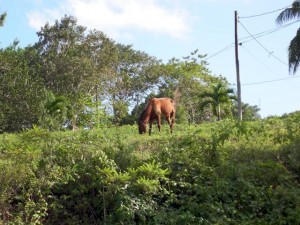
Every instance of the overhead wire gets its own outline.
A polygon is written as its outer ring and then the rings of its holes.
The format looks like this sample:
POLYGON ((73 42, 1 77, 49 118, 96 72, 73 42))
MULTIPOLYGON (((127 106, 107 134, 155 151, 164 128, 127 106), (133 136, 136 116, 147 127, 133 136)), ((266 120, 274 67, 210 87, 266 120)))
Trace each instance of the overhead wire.
MULTIPOLYGON (((237 39, 239 40, 239 44, 241 45, 248 42, 252 41, 254 40, 253 36, 254 37, 257 39, 262 37, 273 33, 290 26, 298 22, 300 22, 300 18, 299 20, 297 20, 279 27, 277 27, 251 35, 237 39)), ((216 52, 210 55, 209 55, 204 59, 207 60, 216 56, 234 47, 234 42, 230 44, 216 52)))
POLYGON ((286 65, 288 65, 288 64, 273 54, 274 53, 270 51, 255 38, 242 23, 239 21, 239 22, 241 25, 252 38, 262 47, 265 51, 269 53, 269 56, 271 56, 278 60, 280 62, 286 65))
POLYGON ((207 60, 215 56, 220 54, 221 53, 234 47, 234 43, 230 43, 232 44, 228 45, 215 53, 211 55, 208 55, 207 59, 206 57, 205 60, 207 60))
MULTIPOLYGON (((248 30, 238 19, 238 21, 241 25, 247 32, 249 36, 242 38, 238 39, 240 47, 241 46, 245 49, 242 45, 243 44, 250 41, 255 41, 271 56, 283 64, 288 66, 288 64, 276 56, 257 40, 257 39, 262 37, 273 33, 290 26, 300 21, 300 19, 293 22, 286 24, 282 26, 273 28, 253 35, 248 30)), ((292 79, 299 78, 300 78, 300 76, 291 76, 289 77, 281 78, 256 82, 242 84, 242 86, 246 86, 262 84, 266 83, 275 82, 292 79)), ((271 11, 255 15, 238 17, 240 19, 246 19, 258 17, 284 10, 290 7, 291 5, 285 7, 271 11)), ((207 57, 206 59, 209 59, 220 54, 225 51, 231 49, 234 45, 236 43, 231 43, 231 44, 225 47, 213 54, 207 57)), ((270 68, 264 64, 269 70, 270 68)))
MULTIPOLYGON (((250 41, 256 41, 268 54, 276 59, 286 66, 288 66, 288 64, 276 56, 257 40, 259 38, 273 33, 290 26, 300 21, 300 19, 298 20, 297 20, 282 26, 273 28, 256 34, 251 34, 247 28, 239 21, 238 21, 241 25, 246 31, 249 35, 250 36, 244 37, 239 39, 239 45, 243 47, 247 52, 248 50, 241 44, 243 44, 250 41), (240 43, 241 40, 246 40, 241 42, 240 43)), ((243 86, 252 85, 274 82, 291 79, 298 78, 300 77, 300 76, 293 76, 286 78, 282 78, 257 82, 242 84, 243 86)), ((216 56, 227 50, 228 50, 234 47, 234 43, 232 43, 213 54, 208 56, 206 59, 207 60, 216 56)), ((290 7, 290 5, 286 7, 284 7, 279 9, 264 13, 250 16, 238 17, 243 19, 256 17, 265 15, 269 14, 286 9, 286 8, 290 7)), ((268 67, 264 64, 269 70, 270 68, 268 67)))
POLYGON ((256 39, 273 33, 285 28, 286 28, 296 23, 300 22, 300 19, 292 22, 279 27, 276 27, 265 31, 255 34, 242 38, 238 39, 241 40, 248 39, 250 40, 246 40, 242 42, 238 42, 241 43, 245 43, 253 40, 253 37, 257 38, 256 39))
POLYGON ((242 84, 242 86, 254 85, 266 83, 275 82, 285 80, 291 79, 300 78, 300 76, 292 76, 290 77, 282 78, 270 80, 263 81, 259 82, 255 82, 251 83, 242 84))
POLYGON ((271 72, 274 73, 274 71, 272 71, 270 67, 269 67, 263 62, 254 54, 244 46, 242 45, 241 44, 242 49, 243 49, 250 55, 254 58, 266 68, 271 72))
MULTIPOLYGON (((250 36, 242 39, 252 38, 251 40, 247 40, 243 42, 240 43, 240 47, 241 45, 250 55, 250 53, 242 44, 252 40, 254 40, 272 56, 276 58, 278 60, 285 65, 289 65, 288 64, 277 57, 264 46, 259 42, 258 43, 257 38, 273 33, 287 27, 292 25, 300 21, 300 19, 295 21, 279 27, 277 28, 271 29, 267 31, 263 32, 253 35, 249 32, 245 26, 239 21, 239 22, 241 25, 247 32, 250 36)), ((267 80, 259 82, 254 82, 250 83, 242 84, 242 86, 253 85, 261 84, 286 80, 292 79, 299 78, 300 76, 293 76, 291 77, 281 78, 277 79, 267 80)), ((239 19, 251 18, 265 15, 269 14, 286 9, 292 5, 289 5, 289 6, 279 9, 264 13, 250 16, 243 17, 239 17, 239 19)), ((264 64, 269 70, 270 68, 268 67, 264 64)), ((252 53, 251 55, 254 57, 252 53)))
POLYGON ((251 18, 258 17, 274 13, 280 11, 284 10, 290 7, 292 5, 288 5, 288 6, 282 8, 267 12, 255 15, 247 16, 240 17, 238 18, 245 19, 251 18))
MULTIPOLYGON (((245 86, 254 85, 267 83, 280 81, 285 80, 293 79, 296 78, 300 78, 300 76, 292 76, 290 77, 280 78, 276 79, 268 80, 257 82, 248 83, 242 84, 240 85, 245 86)), ((252 53, 246 48, 243 46, 241 46, 247 53, 253 57, 272 73, 274 73, 272 74, 277 73, 273 71, 273 70, 260 60, 252 53)))

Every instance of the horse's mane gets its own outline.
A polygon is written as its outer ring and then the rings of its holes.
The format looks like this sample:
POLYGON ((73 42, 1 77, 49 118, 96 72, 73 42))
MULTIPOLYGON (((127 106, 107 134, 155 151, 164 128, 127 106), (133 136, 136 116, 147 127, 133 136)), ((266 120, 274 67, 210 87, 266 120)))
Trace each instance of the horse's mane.
POLYGON ((140 116, 139 121, 141 121, 144 117, 146 112, 149 107, 150 103, 152 99, 150 99, 142 112, 140 116))

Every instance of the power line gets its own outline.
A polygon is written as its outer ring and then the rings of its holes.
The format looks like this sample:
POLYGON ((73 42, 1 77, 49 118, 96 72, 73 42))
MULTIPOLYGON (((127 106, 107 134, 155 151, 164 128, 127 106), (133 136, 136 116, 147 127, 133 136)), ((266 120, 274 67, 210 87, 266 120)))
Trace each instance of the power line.
MULTIPOLYGON (((252 35, 243 25, 239 20, 239 22, 250 35, 246 37, 240 38, 239 39, 239 44, 241 45, 245 43, 249 42, 253 40, 257 41, 269 54, 276 58, 282 63, 286 65, 287 65, 287 63, 280 59, 275 56, 274 56, 273 52, 271 52, 263 46, 262 45, 262 44, 258 42, 257 39, 262 37, 273 33, 290 26, 296 23, 300 22, 300 18, 299 20, 297 20, 279 27, 277 27, 261 32, 252 35), (241 41, 244 40, 246 41, 241 41)), ((232 43, 213 54, 209 55, 204 59, 206 60, 210 59, 234 47, 234 43, 232 43)), ((290 6, 288 6, 286 7, 269 12, 252 16, 244 17, 238 17, 241 18, 250 18, 256 16, 268 14, 274 12, 288 8, 290 6)))
POLYGON ((269 67, 257 57, 256 56, 256 55, 251 52, 246 48, 244 48, 246 47, 242 45, 241 47, 250 55, 254 58, 266 68, 271 72, 273 73, 275 72, 271 70, 270 67, 269 67))
MULTIPOLYGON (((257 39, 262 37, 273 33, 285 28, 294 24, 298 22, 300 22, 300 18, 299 20, 294 21, 290 23, 286 24, 283 26, 273 28, 265 31, 259 32, 259 33, 247 36, 248 37, 239 38, 239 43, 240 45, 254 40, 253 36, 254 37, 257 39), (241 41, 244 40, 246 41, 241 41), (249 39, 250 38, 252 39, 249 39)), ((232 43, 230 44, 218 51, 212 54, 207 56, 208 57, 204 59, 207 60, 216 56, 234 47, 234 43, 232 43)), ((285 62, 284 64, 286 64, 285 62)))
POLYGON ((205 60, 207 60, 221 53, 234 47, 234 43, 231 43, 231 44, 225 47, 213 54, 207 57, 205 60))
POLYGON ((253 40, 253 37, 257 38, 256 39, 273 33, 290 26, 296 23, 300 22, 300 18, 299 20, 294 21, 290 23, 286 24, 282 26, 267 30, 268 31, 265 31, 255 34, 251 36, 251 35, 240 39, 238 40, 242 40, 252 38, 251 40, 247 40, 240 43, 245 43, 253 40))
MULTIPOLYGON (((242 84, 242 86, 247 86, 261 84, 267 83, 280 81, 285 80, 296 78, 299 78, 300 76, 295 76, 291 77, 288 77, 276 79, 263 81, 259 82, 251 83, 242 84)), ((243 46, 241 47, 249 54, 253 57, 263 65, 271 72, 274 74, 274 71, 264 63, 255 56, 255 54, 251 53, 248 49, 243 46)))
POLYGON ((291 76, 293 77, 282 78, 270 80, 263 81, 259 82, 255 82, 251 83, 242 84, 242 86, 247 86, 261 84, 265 83, 276 82, 284 80, 292 79, 296 78, 300 78, 300 76, 291 76))
POLYGON ((239 22, 241 25, 254 40, 267 52, 269 53, 269 56, 271 56, 278 60, 280 62, 286 65, 288 65, 288 64, 273 54, 274 53, 270 51, 257 40, 247 29, 240 21, 239 22))
POLYGON ((255 15, 240 17, 238 18, 242 19, 246 19, 251 18, 258 17, 273 13, 280 11, 281 11, 290 7, 292 5, 288 5, 288 6, 282 8, 267 12, 255 15))

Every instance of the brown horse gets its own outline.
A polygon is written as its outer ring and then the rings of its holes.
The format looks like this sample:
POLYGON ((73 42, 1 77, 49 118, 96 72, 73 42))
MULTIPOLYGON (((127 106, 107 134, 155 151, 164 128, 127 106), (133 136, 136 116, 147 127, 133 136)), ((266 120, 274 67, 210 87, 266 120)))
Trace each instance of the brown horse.
POLYGON ((154 120, 157 120, 158 126, 159 131, 160 131, 161 125, 161 115, 165 116, 166 119, 170 127, 172 134, 173 126, 174 128, 175 116, 175 101, 169 98, 152 98, 148 103, 146 107, 143 111, 139 119, 139 133, 141 134, 146 133, 146 126, 149 121, 149 135, 151 135, 152 125, 154 120))

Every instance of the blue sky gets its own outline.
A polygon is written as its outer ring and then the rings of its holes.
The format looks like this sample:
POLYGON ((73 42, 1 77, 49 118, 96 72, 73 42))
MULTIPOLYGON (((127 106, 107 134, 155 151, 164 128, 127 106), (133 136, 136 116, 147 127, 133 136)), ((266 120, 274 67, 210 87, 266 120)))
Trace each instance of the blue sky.
POLYGON ((4 48, 10 45, 15 39, 19 40, 22 47, 33 44, 38 41, 36 33, 48 21, 51 25, 55 20, 59 20, 65 15, 72 15, 78 19, 78 24, 93 29, 100 30, 116 41, 123 44, 132 44, 134 49, 141 50, 166 62, 173 57, 180 58, 188 55, 197 48, 200 54, 207 54, 208 67, 212 74, 225 76, 235 89, 236 77, 234 42, 234 10, 239 13, 238 36, 242 44, 239 49, 240 72, 242 87, 242 101, 251 105, 258 105, 261 109, 260 113, 262 117, 273 115, 280 115, 300 110, 300 76, 299 72, 294 75, 289 74, 287 62, 287 49, 290 41, 295 35, 300 23, 296 23, 283 28, 278 27, 274 21, 283 8, 291 5, 293 1, 241 0, 20 0, 0 0, 0 12, 6 11, 8 15, 4 27, 0 28, 0 48, 4 48), (260 37, 254 35, 262 33, 260 37))

